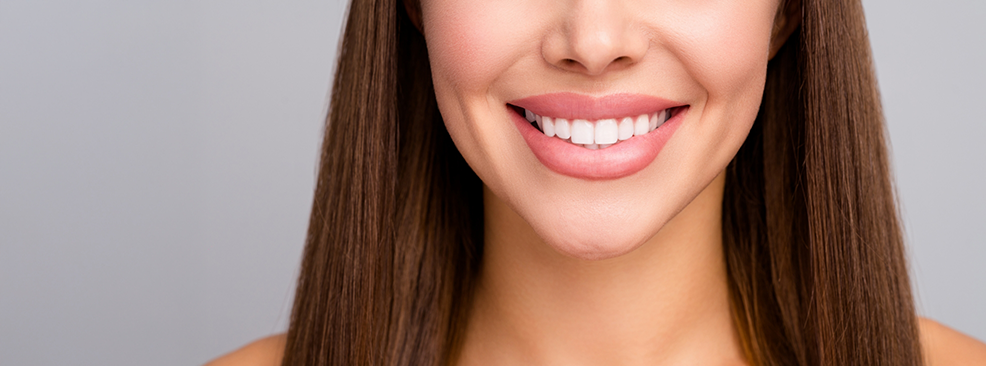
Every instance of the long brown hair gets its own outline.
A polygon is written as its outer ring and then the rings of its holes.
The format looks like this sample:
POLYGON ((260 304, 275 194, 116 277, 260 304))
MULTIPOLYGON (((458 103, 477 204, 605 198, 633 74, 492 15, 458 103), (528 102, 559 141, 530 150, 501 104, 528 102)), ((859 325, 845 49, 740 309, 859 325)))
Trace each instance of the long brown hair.
MULTIPOLYGON (((921 365, 915 315, 891 181, 880 104, 861 4, 858 0, 801 0, 801 24, 770 62, 761 111, 744 145, 728 167, 723 207, 723 243, 735 320, 750 362, 760 365, 921 365)), ((415 29, 400 0, 353 0, 349 9, 337 67, 308 234, 291 319, 283 365, 445 365, 456 359, 475 274, 482 254, 483 225, 481 183, 452 144, 437 109, 423 36, 415 29)))

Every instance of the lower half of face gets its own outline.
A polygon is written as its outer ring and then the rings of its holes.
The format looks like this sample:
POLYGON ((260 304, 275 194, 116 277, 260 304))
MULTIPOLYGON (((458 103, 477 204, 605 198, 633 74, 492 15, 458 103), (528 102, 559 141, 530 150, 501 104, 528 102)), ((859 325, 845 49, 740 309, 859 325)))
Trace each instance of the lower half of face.
POLYGON ((613 0, 583 1, 530 0, 481 1, 427 0, 422 3, 423 23, 440 111, 457 148, 492 192, 523 218, 546 244, 567 255, 588 259, 604 259, 627 253, 648 241, 693 200, 728 164, 750 131, 762 97, 771 31, 777 0, 684 1, 678 0, 621 1, 613 0))

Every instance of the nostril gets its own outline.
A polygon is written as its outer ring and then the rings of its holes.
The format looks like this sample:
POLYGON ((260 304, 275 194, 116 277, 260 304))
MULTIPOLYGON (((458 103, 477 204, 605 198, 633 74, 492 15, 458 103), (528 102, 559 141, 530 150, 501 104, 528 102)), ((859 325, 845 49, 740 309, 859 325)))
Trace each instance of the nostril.
POLYGON ((573 71, 586 71, 587 69, 582 63, 574 59, 568 58, 561 60, 560 66, 565 69, 573 71))
POLYGON ((588 72, 591 74, 596 74, 601 73, 608 69, 621 69, 634 63, 634 58, 627 56, 620 56, 611 60, 605 65, 598 65, 598 69, 591 67, 591 64, 586 64, 575 59, 571 58, 565 58, 560 60, 557 64, 558 67, 571 71, 584 72, 588 72))

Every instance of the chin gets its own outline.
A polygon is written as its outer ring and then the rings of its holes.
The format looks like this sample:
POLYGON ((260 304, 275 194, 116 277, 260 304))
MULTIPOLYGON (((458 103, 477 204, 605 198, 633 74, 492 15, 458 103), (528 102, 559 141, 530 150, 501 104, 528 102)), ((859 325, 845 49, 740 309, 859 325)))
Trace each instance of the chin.
POLYGON ((579 238, 574 239, 570 237, 556 240, 545 239, 546 243, 559 253, 573 258, 590 261, 599 261, 619 257, 633 251, 642 245, 645 241, 633 240, 624 240, 609 238, 591 238, 587 239, 579 238))
MULTIPOLYGON (((632 252, 643 245, 652 235, 632 230, 623 230, 620 225, 610 225, 606 224, 594 225, 585 225, 578 224, 567 226, 565 232, 553 231, 547 231, 542 234, 535 228, 543 242, 560 254, 573 258, 590 261, 597 261, 615 258, 632 252)), ((545 226, 552 226, 550 223, 545 226)))

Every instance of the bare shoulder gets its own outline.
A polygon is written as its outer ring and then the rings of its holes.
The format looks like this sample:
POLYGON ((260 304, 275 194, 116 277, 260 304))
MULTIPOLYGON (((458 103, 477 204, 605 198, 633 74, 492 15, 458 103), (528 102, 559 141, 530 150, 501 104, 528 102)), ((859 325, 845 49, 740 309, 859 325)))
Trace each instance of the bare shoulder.
POLYGON ((919 318, 920 338, 923 352, 928 366, 973 365, 986 365, 986 344, 967 335, 961 333, 937 322, 926 318, 919 318))
POLYGON ((286 335, 281 334, 260 339, 249 344, 237 350, 209 362, 204 366, 280 366, 286 342, 286 335))

